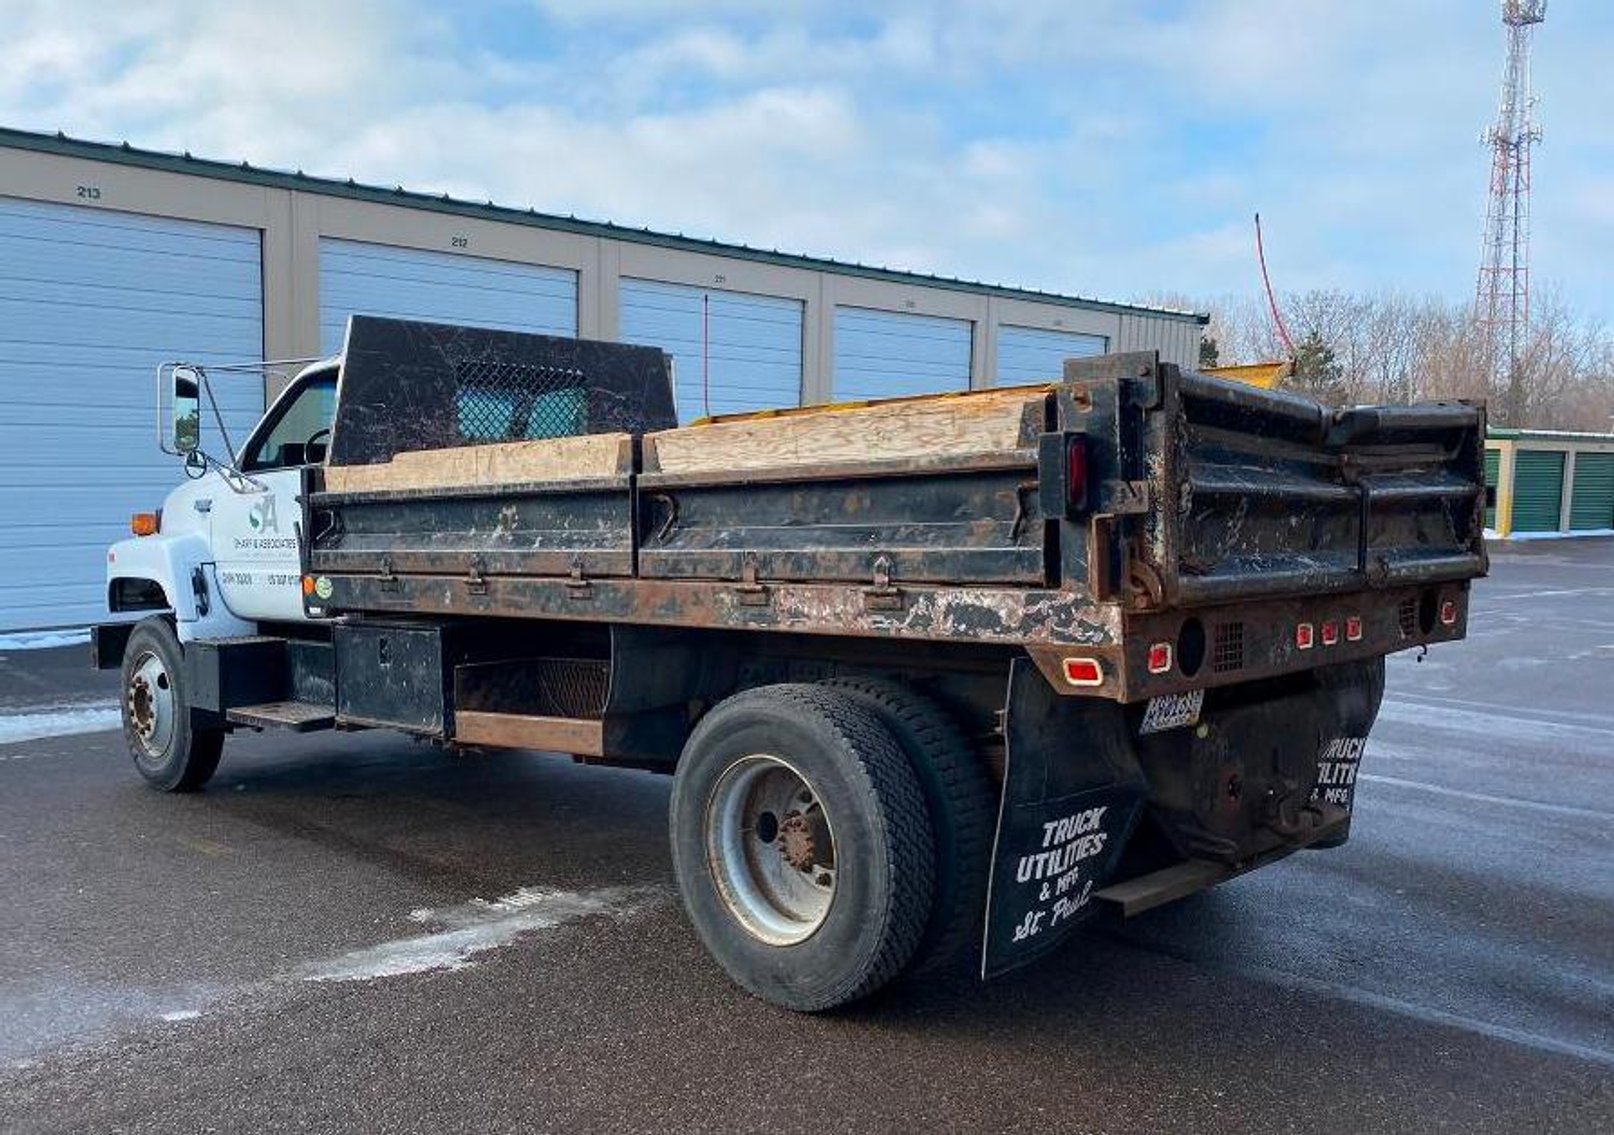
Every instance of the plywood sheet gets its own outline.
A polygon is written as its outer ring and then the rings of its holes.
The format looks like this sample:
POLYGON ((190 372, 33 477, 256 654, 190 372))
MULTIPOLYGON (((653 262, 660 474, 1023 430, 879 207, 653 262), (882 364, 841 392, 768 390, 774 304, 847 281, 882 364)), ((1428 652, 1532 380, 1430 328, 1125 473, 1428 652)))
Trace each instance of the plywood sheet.
POLYGON ((328 492, 349 492, 466 487, 481 485, 573 480, 624 475, 631 470, 631 439, 627 433, 608 433, 485 445, 402 452, 384 464, 328 467, 324 476, 328 492))
POLYGON ((795 466, 1003 452, 1033 446, 1042 421, 1043 389, 1016 388, 852 406, 830 406, 819 410, 716 422, 646 435, 644 471, 671 474, 738 472, 795 466))

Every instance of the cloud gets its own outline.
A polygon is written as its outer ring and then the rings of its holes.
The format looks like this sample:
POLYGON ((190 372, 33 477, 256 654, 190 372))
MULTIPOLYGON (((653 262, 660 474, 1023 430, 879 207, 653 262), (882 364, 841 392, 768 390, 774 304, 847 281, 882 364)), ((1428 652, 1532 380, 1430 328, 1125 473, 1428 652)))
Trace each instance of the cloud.
MULTIPOLYGON (((286 1, 273 7, 165 0, 112 8, 82 0, 8 5, 7 67, 0 71, 0 122, 258 163, 857 260, 1084 294, 1223 293, 1254 281, 1248 215, 1261 209, 1279 286, 1394 287, 1462 296, 1472 287, 1487 159, 1474 139, 1492 113, 1503 44, 1500 23, 1486 6, 1443 0, 1404 10, 1335 0, 1202 0, 1163 8, 1113 0, 977 0, 968 4, 903 0, 879 7, 787 0, 762 8, 742 0, 562 0, 444 10, 418 0, 286 1)), ((1606 204, 1614 157, 1604 118, 1614 95, 1607 66, 1614 14, 1584 6, 1555 11, 1539 33, 1538 83, 1548 135, 1537 161, 1537 270, 1586 306, 1614 316, 1601 279, 1614 247, 1606 204)))

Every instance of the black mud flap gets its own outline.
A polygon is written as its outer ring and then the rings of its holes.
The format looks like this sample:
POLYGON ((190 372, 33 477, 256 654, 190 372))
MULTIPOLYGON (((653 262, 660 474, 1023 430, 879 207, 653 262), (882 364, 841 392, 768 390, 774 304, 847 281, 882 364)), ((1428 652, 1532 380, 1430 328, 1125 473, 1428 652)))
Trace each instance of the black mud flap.
POLYGON ((1109 700, 1060 698, 1029 659, 1016 659, 1011 669, 1005 719, 1006 767, 987 906, 982 962, 982 978, 994 977, 1048 954, 1097 908, 1091 898, 1112 873, 1141 812, 1146 790, 1144 778, 1132 754, 1123 712, 1109 700))
POLYGON ((1380 658, 1365 663, 1329 668, 1317 672, 1318 685, 1327 692, 1331 719, 1329 728, 1320 739, 1317 762, 1317 779, 1310 796, 1312 807, 1343 809, 1346 819, 1344 828, 1336 836, 1312 843, 1317 848, 1338 847, 1349 838, 1349 819, 1354 807, 1354 795, 1360 763, 1368 736, 1376 720, 1384 689, 1384 660, 1380 658))

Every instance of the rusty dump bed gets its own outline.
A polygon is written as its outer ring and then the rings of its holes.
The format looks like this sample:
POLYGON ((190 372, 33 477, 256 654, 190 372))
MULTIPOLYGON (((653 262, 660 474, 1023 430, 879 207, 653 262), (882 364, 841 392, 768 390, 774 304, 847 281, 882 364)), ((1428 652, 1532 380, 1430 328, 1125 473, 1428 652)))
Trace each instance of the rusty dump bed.
POLYGON ((1142 353, 1068 362, 1061 380, 1038 386, 747 416, 676 428, 666 356, 653 349, 354 317, 343 367, 329 466, 311 472, 305 503, 310 601, 327 613, 482 615, 967 642, 1027 649, 1052 678, 1074 650, 1100 660, 1103 681, 1078 692, 1135 700, 1195 676, 1151 679, 1143 653, 1158 635, 1204 654, 1203 686, 1319 664, 1292 641, 1296 618, 1355 620, 1355 637, 1340 633, 1328 661, 1342 661, 1463 634, 1467 580, 1483 573, 1483 409, 1463 403, 1331 411, 1309 400, 1181 371, 1142 353))

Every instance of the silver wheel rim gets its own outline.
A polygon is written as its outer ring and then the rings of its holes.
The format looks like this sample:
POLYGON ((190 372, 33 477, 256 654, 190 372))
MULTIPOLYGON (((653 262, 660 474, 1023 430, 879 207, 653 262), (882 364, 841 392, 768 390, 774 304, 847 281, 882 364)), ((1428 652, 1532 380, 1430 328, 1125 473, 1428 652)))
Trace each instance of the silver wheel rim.
POLYGON ((165 758, 171 745, 176 719, 175 695, 171 680, 160 658, 154 652, 145 652, 135 661, 125 693, 125 716, 132 733, 148 757, 158 759, 165 758))
POLYGON ((794 767, 774 755, 754 754, 735 761, 719 778, 708 797, 706 816, 708 861, 719 892, 732 915, 753 936, 772 945, 791 945, 806 940, 824 924, 834 900, 836 872, 835 845, 829 818, 813 785, 794 767))

